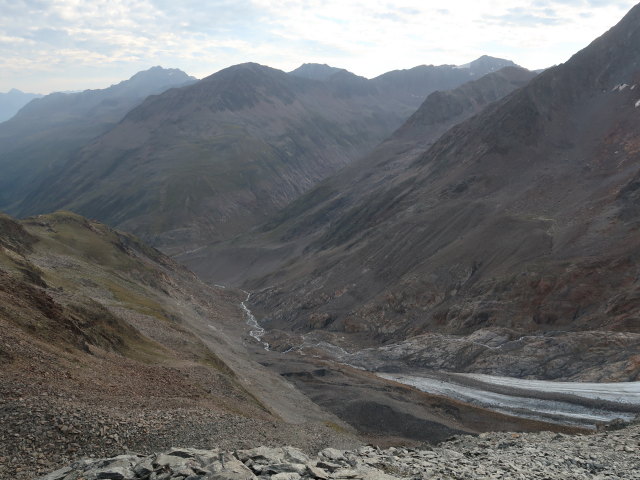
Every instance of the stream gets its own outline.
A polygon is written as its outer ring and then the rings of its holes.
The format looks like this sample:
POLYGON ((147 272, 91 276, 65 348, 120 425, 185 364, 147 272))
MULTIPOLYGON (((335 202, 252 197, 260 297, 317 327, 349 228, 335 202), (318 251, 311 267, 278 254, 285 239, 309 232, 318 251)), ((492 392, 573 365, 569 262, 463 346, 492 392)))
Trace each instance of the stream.
POLYGON ((264 328, 260 326, 257 320, 249 308, 248 308, 246 303, 248 302, 251 296, 251 293, 244 291, 247 296, 246 298, 240 305, 244 312, 247 319, 246 322, 250 327, 250 331, 249 332, 250 336, 262 344, 265 350, 269 351, 269 344, 265 341, 262 340, 262 338, 266 332, 264 328))

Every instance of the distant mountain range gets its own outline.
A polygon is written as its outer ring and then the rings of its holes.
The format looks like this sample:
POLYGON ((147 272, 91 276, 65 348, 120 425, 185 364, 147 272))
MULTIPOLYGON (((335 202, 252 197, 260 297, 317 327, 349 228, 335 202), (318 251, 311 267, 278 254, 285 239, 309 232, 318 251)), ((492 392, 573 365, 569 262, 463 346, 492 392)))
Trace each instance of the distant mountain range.
POLYGON ((0 122, 3 122, 13 117, 21 108, 34 99, 42 97, 40 94, 26 93, 14 88, 6 93, 0 93, 0 122))
POLYGON ((11 205, 48 180, 49 175, 68 160, 82 146, 118 123, 126 113, 150 95, 161 93, 169 88, 187 85, 196 80, 179 70, 153 67, 111 87, 99 90, 88 90, 76 93, 53 93, 32 101, 21 109, 14 117, 0 125, 0 169, 4 173, 0 177, 0 209, 11 210, 11 205))
POLYGON ((128 113, 122 121, 75 153, 62 169, 50 172, 40 182, 4 201, 12 214, 25 215, 62 208, 70 209, 132 232, 173 254, 194 249, 214 240, 225 240, 264 221, 321 180, 368 152, 410 116, 429 93, 443 86, 454 87, 512 62, 486 57, 474 68, 424 66, 405 71, 392 72, 371 80, 332 67, 307 65, 290 74, 255 64, 244 64, 228 68, 192 85, 150 98, 128 113))

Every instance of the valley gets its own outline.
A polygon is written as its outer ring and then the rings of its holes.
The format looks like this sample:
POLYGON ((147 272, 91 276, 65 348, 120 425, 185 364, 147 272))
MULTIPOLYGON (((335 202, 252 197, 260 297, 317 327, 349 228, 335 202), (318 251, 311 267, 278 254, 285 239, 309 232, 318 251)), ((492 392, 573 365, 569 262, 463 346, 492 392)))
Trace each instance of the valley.
POLYGON ((366 78, 326 64, 305 63, 290 72, 251 61, 229 66, 199 80, 178 69, 153 67, 103 89, 20 98, 26 103, 0 126, 0 210, 0 266, 0 478, 55 480, 245 480, 475 478, 640 478, 640 358, 640 3, 614 26, 561 64, 533 72, 508 60, 484 55, 464 65, 422 65, 366 78))

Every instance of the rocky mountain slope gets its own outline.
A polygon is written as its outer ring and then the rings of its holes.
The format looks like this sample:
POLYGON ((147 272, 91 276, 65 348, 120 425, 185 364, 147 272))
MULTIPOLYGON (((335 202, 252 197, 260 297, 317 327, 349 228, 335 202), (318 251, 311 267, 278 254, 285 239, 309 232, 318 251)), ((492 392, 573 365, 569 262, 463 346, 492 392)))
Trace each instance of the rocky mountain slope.
POLYGON ((114 455, 130 449, 145 451, 168 448, 175 443, 204 447, 222 442, 231 447, 275 441, 295 443, 310 449, 334 443, 353 446, 353 436, 341 421, 318 408, 285 381, 249 359, 245 344, 249 342, 239 302, 245 297, 240 293, 206 287, 190 272, 156 250, 129 236, 70 213, 61 212, 18 222, 4 215, 0 216, 0 419, 0 478, 30 478, 50 465, 59 465, 82 455, 114 455))
POLYGON ((441 441, 455 433, 480 433, 489 429, 527 431, 546 429, 565 432, 585 431, 582 427, 563 426, 507 415, 436 395, 431 395, 369 373, 309 356, 296 358, 263 348, 252 333, 242 303, 245 293, 203 285, 193 274, 159 252, 128 235, 70 213, 60 212, 19 221, 0 215, 0 413, 0 478, 27 478, 80 457, 114 455, 129 451, 150 452, 180 444, 198 448, 249 448, 264 444, 293 444, 309 452, 329 446, 353 447, 366 441, 393 442, 441 441))
POLYGON ((329 178, 279 212, 259 229, 222 243, 218 243, 184 255, 176 257, 195 271, 202 278, 212 282, 236 284, 262 275, 266 272, 277 270, 303 252, 340 214, 345 212, 377 186, 382 185, 406 171, 417 157, 447 130, 481 111, 484 107, 523 86, 536 75, 517 67, 507 67, 501 70, 465 84, 453 90, 435 92, 429 95, 420 107, 394 134, 379 145, 369 154, 341 170, 339 174, 329 178))
POLYGON ((32 192, 13 212, 24 215, 65 208, 135 233, 172 254, 194 249, 208 242, 226 239, 262 222, 324 178, 366 153, 398 127, 417 107, 428 93, 442 85, 455 86, 505 61, 493 59, 475 70, 446 67, 422 67, 369 80, 339 69, 320 81, 289 74, 255 64, 238 65, 219 72, 189 87, 152 98, 128 114, 120 124, 84 148, 63 168, 32 192))
POLYGON ((458 436, 434 448, 391 448, 383 450, 371 445, 350 451, 327 448, 313 458, 292 447, 270 448, 263 447, 241 451, 174 449, 149 456, 130 455, 107 459, 87 459, 43 477, 42 480, 75 480, 80 477, 90 480, 97 478, 115 478, 125 480, 142 479, 154 474, 165 475, 167 479, 178 479, 188 475, 224 479, 265 479, 282 480, 354 478, 368 480, 391 480, 409 478, 519 479, 523 478, 552 480, 602 478, 639 479, 640 428, 636 426, 625 430, 578 437, 552 433, 526 434, 484 434, 479 437, 458 436))
POLYGON ((5 93, 0 93, 0 122, 3 122, 11 118, 24 106, 32 100, 40 97, 43 95, 30 93, 26 93, 14 88, 5 93))
POLYGON ((28 104, 14 117, 0 125, 0 168, 4 174, 0 177, 0 209, 14 211, 10 207, 23 199, 26 194, 48 180, 48 176, 67 161, 70 156, 92 139, 107 131, 121 120, 125 114, 148 96, 161 93, 170 88, 192 83, 196 80, 179 70, 154 67, 106 89, 91 90, 75 93, 53 93, 28 104))
MULTIPOLYGON (((545 71, 524 87, 453 128, 417 156, 411 152, 404 169, 392 169, 343 205, 338 191, 319 205, 311 193, 295 212, 294 228, 277 233, 280 239, 295 238, 300 232, 307 237, 298 250, 300 256, 270 275, 246 285, 263 291, 252 298, 267 327, 304 332, 315 328, 355 334, 351 338, 382 343, 419 338, 426 354, 418 366, 430 368, 429 334, 466 336, 480 331, 485 339, 504 338, 505 342, 532 337, 515 350, 497 349, 507 374, 565 378, 580 374, 567 369, 573 359, 568 354, 555 358, 546 347, 556 343, 546 336, 562 334, 578 342, 578 351, 597 348, 599 355, 584 364, 596 380, 635 380, 640 373, 636 346, 639 334, 638 313, 637 253, 639 249, 637 195, 640 136, 637 129, 640 107, 640 6, 635 6, 619 24, 562 65, 545 71), (620 353, 619 337, 624 338, 625 354, 611 363, 618 367, 602 378, 597 367, 620 353), (523 349, 534 366, 509 369, 523 349)), ((475 364, 477 356, 494 345, 483 340, 477 349, 471 340, 463 351, 437 367, 491 373, 506 373, 495 364, 475 364)), ((321 202, 326 194, 315 192, 321 202)), ((394 154, 386 162, 399 161, 394 154)))

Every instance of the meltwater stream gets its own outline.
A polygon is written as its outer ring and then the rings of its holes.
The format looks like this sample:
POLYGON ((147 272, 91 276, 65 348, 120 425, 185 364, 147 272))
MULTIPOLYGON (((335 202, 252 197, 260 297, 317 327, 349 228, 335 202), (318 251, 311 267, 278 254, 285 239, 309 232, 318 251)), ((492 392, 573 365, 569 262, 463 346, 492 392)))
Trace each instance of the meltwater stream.
POLYGON ((244 312, 247 319, 246 323, 251 327, 250 336, 256 340, 263 345, 265 350, 269 351, 269 344, 265 341, 262 340, 262 338, 266 332, 264 328, 260 326, 257 320, 245 303, 250 299, 251 293, 244 291, 247 295, 246 299, 240 304, 244 312))

